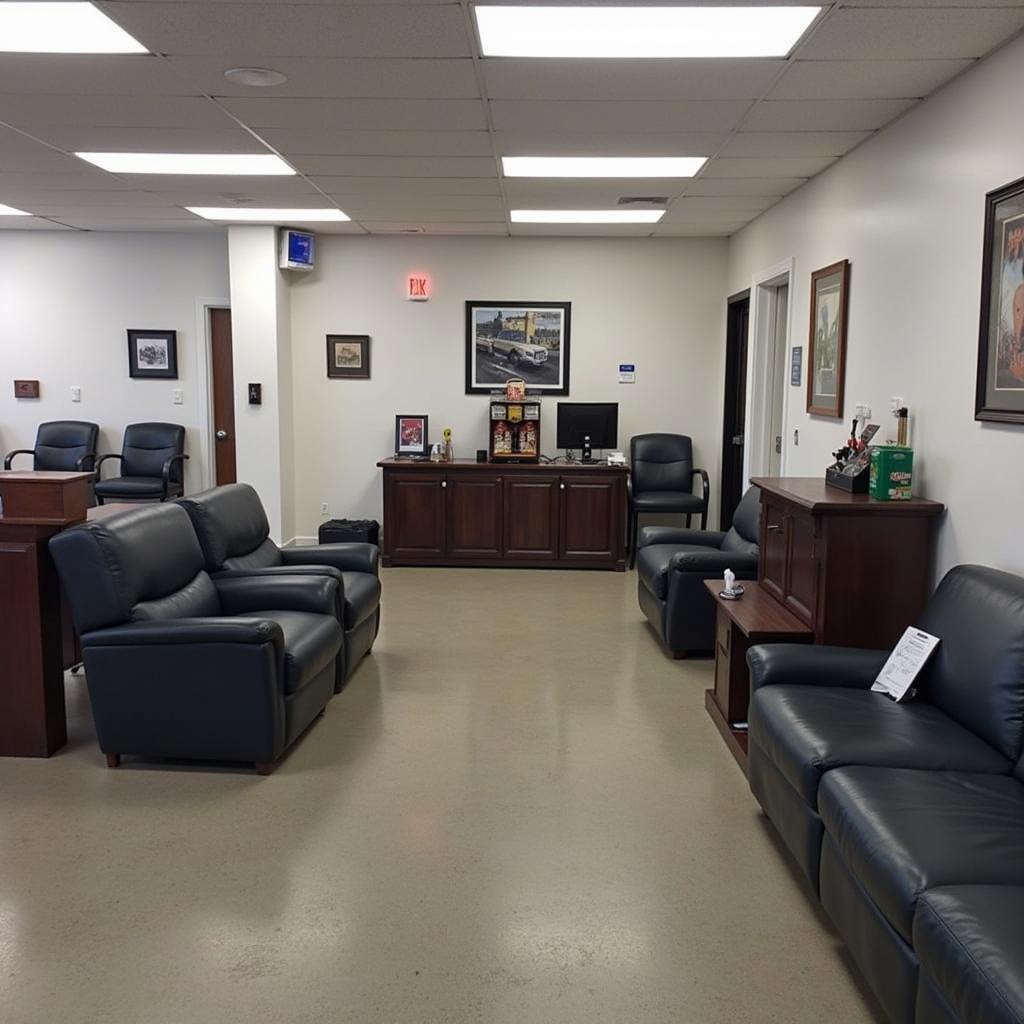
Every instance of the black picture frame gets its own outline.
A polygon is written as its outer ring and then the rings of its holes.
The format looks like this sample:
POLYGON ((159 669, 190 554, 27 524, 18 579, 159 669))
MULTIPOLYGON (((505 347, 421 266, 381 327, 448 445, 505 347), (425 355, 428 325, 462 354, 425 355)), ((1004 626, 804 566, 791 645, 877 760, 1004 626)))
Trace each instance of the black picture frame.
POLYGON ((975 420, 1024 425, 1024 177, 986 193, 975 407, 975 420))
POLYGON ((543 394, 565 396, 570 392, 571 302, 467 300, 465 304, 465 394, 489 394, 504 387, 506 379, 517 377, 524 379, 528 390, 543 394), (499 319, 503 324, 522 319, 524 328, 495 329, 494 334, 477 332, 477 324, 490 326, 489 321, 499 319), (544 327, 527 327, 532 315, 539 313, 545 322, 544 327), (547 349, 542 365, 531 357, 541 349, 547 349), (557 315, 557 345, 549 344, 556 329, 552 320, 557 315), (543 334, 543 343, 529 339, 543 334))
POLYGON ((327 376, 331 379, 370 379, 370 335, 327 334, 326 338, 327 350, 327 376), (346 362, 338 362, 343 352, 345 356, 346 362), (353 361, 350 356, 357 350, 357 358, 353 361))
POLYGON ((427 415, 409 414, 398 414, 395 418, 395 456, 427 456, 429 445, 429 420, 427 415), (419 426, 417 432, 418 442, 412 444, 407 432, 403 441, 403 433, 406 421, 419 421, 419 426))
POLYGON ((134 379, 178 379, 177 343, 176 330, 153 330, 127 329, 129 359, 129 376, 134 379))

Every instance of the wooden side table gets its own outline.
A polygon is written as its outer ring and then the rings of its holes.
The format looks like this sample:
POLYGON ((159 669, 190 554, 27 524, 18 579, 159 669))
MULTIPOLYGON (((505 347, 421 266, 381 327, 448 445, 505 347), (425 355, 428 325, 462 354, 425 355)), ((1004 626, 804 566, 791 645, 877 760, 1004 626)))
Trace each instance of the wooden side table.
POLYGON ((750 647, 760 643, 811 643, 814 638, 812 630, 766 592, 758 582, 743 581, 744 593, 740 600, 728 601, 719 596, 724 586, 724 580, 704 580, 716 606, 715 685, 705 693, 705 707, 739 765, 747 773, 747 716, 750 694, 750 685, 746 654, 750 647))

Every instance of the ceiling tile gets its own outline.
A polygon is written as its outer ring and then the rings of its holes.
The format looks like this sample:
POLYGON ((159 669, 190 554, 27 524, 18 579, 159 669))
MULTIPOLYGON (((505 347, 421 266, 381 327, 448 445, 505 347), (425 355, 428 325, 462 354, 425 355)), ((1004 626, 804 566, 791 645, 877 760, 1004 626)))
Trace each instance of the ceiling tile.
POLYGON ((866 100, 761 101, 742 124, 745 131, 852 131, 874 130, 882 127, 914 104, 915 100, 904 99, 866 100))
POLYGON ((61 125, 41 125, 35 130, 38 137, 51 145, 72 153, 80 151, 107 152, 267 153, 267 148, 251 134, 240 128, 230 128, 231 122, 226 119, 218 127, 196 128, 162 128, 145 127, 61 125))
POLYGON ((417 131, 326 131, 322 129, 280 129, 264 128, 260 130, 260 137, 281 153, 290 156, 328 154, 339 157, 352 156, 493 157, 490 136, 486 131, 447 131, 439 132, 417 131))
POLYGON ((499 182, 496 175, 488 178, 394 178, 350 177, 315 175, 309 179, 330 196, 371 195, 478 195, 497 196, 501 194, 499 182))
POLYGON ((808 179, 802 178, 741 178, 735 179, 725 178, 715 179, 697 178, 686 187, 686 196, 737 196, 741 195, 760 196, 784 196, 805 184, 808 179))
POLYGON ((11 230, 73 230, 67 226, 39 218, 27 217, 5 217, 0 224, 0 231, 11 230))
POLYGON ((261 175, 229 176, 131 174, 122 176, 132 187, 154 192, 190 194, 197 193, 215 193, 245 196, 260 193, 282 196, 295 196, 316 194, 316 188, 300 176, 265 176, 261 175))
POLYGON ((976 58, 984 55, 1024 26, 1024 8, 1002 8, 982 7, 972 4, 958 7, 936 7, 924 13, 910 8, 900 9, 880 7, 860 9, 841 9, 829 16, 800 52, 800 57, 805 60, 896 59, 976 58))
POLYGON ((172 205, 165 197, 153 193, 134 190, 112 191, 66 190, 27 187, 3 193, 10 198, 16 193, 18 201, 15 205, 22 209, 50 207, 73 204, 76 208, 97 206, 106 208, 117 207, 158 207, 172 205))
POLYGON ((346 100, 279 98, 226 98, 220 101, 226 109, 254 129, 268 128, 346 130, 485 130, 487 125, 482 102, 478 100, 357 99, 346 100))
POLYGON ((868 131, 854 132, 741 132, 731 137, 719 154, 723 157, 796 157, 841 156, 871 136, 873 132, 868 131))
POLYGON ((688 197, 677 200, 671 205, 661 223, 678 223, 728 219, 732 221, 754 216, 776 203, 779 198, 774 196, 754 197, 688 197))
POLYGON ((226 129, 236 127, 226 115, 212 102, 203 98, 172 96, 138 96, 126 93, 112 96, 84 95, 49 95, 8 94, 0 95, 0 121, 19 127, 32 128, 38 135, 40 126, 49 125, 149 127, 214 128, 226 129))
POLYGON ((503 220, 505 215, 505 204, 500 196, 466 196, 452 195, 430 196, 353 194, 332 196, 333 200, 346 212, 351 214, 353 210, 360 211, 363 217, 384 219, 391 215, 426 218, 429 211, 465 212, 496 215, 503 220))
POLYGON ((101 55, 4 53, 0 65, 0 94, 114 94, 128 92, 134 95, 197 95, 198 91, 192 87, 157 55, 101 55))
POLYGON ((505 222, 470 223, 454 222, 441 223, 413 221, 401 222, 379 221, 367 221, 363 225, 372 235, 391 234, 406 236, 425 235, 506 235, 509 231, 505 222))
POLYGON ((593 155, 626 156, 704 156, 714 154, 728 138, 728 132, 706 132, 612 133, 590 134, 575 132, 547 132, 525 130, 494 133, 497 147, 500 155, 558 155, 581 156, 593 155))
POLYGON ((701 178, 754 178, 777 177, 812 177, 834 162, 835 157, 796 157, 792 158, 719 158, 711 161, 701 173, 701 178))
POLYGON ((413 221, 460 224, 505 222, 504 210, 490 211, 478 211, 448 210, 443 207, 410 210, 401 208, 390 209, 387 205, 361 207, 357 206, 345 211, 353 219, 365 224, 369 222, 398 222, 405 223, 413 221))
POLYGON ((175 231, 223 231, 222 227, 195 217, 185 220, 157 217, 145 220, 116 220, 92 216, 88 214, 80 215, 76 214, 61 219, 62 224, 84 230, 103 231, 125 231, 148 232, 175 231))
POLYGON ((516 236, 585 237, 650 237, 654 224, 530 224, 516 223, 510 225, 510 234, 516 236))
POLYGON ((795 61, 769 95, 773 99, 856 99, 924 97, 973 64, 973 60, 876 60, 854 61, 802 61, 795 61))
POLYGON ((0 171, 0 192, 15 194, 21 189, 30 190, 38 189, 51 190, 125 190, 139 187, 123 179, 90 167, 81 161, 75 159, 74 163, 82 168, 71 173, 9 172, 0 171))
POLYGON ((734 234, 748 223, 749 220, 730 221, 726 220, 719 222, 695 225, 691 224, 666 224, 662 223, 655 226, 654 237, 728 237, 734 234))
POLYGON ((681 193, 690 181, 685 179, 504 179, 503 186, 509 203, 518 207, 535 208, 554 208, 615 207, 621 197, 673 197, 681 193))
POLYGON ((96 221, 114 222, 148 220, 194 220, 195 216, 183 209, 165 205, 157 209, 150 206, 140 206, 124 207, 85 205, 67 202, 71 197, 68 193, 61 197, 65 202, 39 203, 33 204, 32 213, 66 222, 70 222, 82 217, 96 221))
POLYGON ((479 178, 495 171, 494 158, 450 157, 336 156, 298 155, 291 160, 301 173, 309 175, 349 176, 360 177, 379 176, 398 177, 479 178))
POLYGON ((750 106, 749 101, 691 101, 611 101, 605 102, 491 101, 491 109, 495 127, 499 131, 589 132, 727 132, 733 128, 750 106))

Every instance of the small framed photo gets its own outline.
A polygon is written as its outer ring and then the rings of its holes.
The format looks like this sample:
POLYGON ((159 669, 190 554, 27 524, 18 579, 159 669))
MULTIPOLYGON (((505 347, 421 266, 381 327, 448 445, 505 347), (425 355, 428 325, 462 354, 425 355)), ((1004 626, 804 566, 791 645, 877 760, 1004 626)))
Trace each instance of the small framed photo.
POLYGON ((365 335, 327 335, 327 377, 334 379, 370 379, 370 337, 365 335))
POLYGON ((176 331, 153 331, 128 329, 127 333, 128 339, 130 377, 140 379, 178 379, 176 331))
POLYGON ((428 417, 424 415, 397 415, 395 430, 395 449, 396 455, 426 455, 428 451, 428 417))

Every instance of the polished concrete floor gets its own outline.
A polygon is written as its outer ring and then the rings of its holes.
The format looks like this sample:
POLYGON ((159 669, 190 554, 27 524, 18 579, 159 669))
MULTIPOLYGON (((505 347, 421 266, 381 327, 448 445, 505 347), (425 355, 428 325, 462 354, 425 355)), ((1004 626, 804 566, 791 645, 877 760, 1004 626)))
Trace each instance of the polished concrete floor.
POLYGON ((760 816, 739 771, 702 709, 711 662, 672 662, 662 654, 636 606, 633 574, 404 569, 385 572, 384 624, 375 652, 273 775, 134 761, 109 771, 95 745, 83 681, 68 676, 71 743, 54 759, 0 761, 0 1020, 7 1024, 264 1024, 470 1024, 648 1024, 858 1024, 879 1020, 824 920, 809 902, 760 816))

